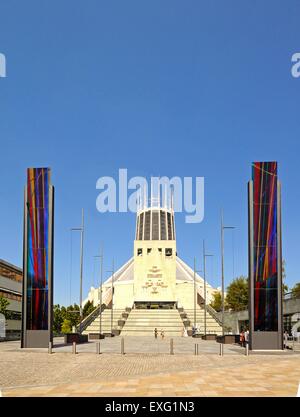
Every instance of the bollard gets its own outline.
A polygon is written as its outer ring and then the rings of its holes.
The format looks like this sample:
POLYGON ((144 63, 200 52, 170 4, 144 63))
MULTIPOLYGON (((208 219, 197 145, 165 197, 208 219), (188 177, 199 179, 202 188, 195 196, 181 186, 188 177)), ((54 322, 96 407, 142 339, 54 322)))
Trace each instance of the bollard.
POLYGON ((197 355, 197 344, 195 344, 195 350, 194 354, 197 355))
POLYGON ((74 354, 78 353, 76 351, 76 342, 73 342, 72 349, 72 353, 74 354))
POLYGON ((173 338, 171 338, 170 341, 170 355, 174 355, 174 345, 173 338))
POLYGON ((100 342, 97 342, 96 345, 96 354, 100 354, 100 342))
POLYGON ((249 356, 249 345, 250 344, 246 343, 245 350, 245 355, 248 356, 249 356))
POLYGON ((49 342, 48 349, 48 354, 52 354, 52 342, 49 342))
POLYGON ((197 355, 199 355, 199 344, 197 344, 197 355))
POLYGON ((220 351, 219 355, 222 356, 223 356, 223 343, 220 343, 220 351))
POLYGON ((121 340, 121 354, 124 355, 125 354, 124 349, 124 337, 122 337, 121 340))

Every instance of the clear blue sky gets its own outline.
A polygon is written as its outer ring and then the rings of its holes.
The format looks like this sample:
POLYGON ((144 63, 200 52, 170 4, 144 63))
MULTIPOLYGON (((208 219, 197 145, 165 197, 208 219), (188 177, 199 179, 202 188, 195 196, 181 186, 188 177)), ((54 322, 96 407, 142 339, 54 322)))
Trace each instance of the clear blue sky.
MULTIPOLYGON (((135 223, 135 214, 99 214, 94 204, 98 193, 94 185, 100 176, 116 176, 119 168, 128 168, 128 175, 205 176, 205 220, 200 224, 193 225, 184 223, 184 214, 177 214, 178 254, 192 266, 193 256, 202 257, 202 239, 206 238, 207 250, 215 254, 213 265, 208 261, 208 278, 212 285, 220 286, 220 208, 224 207, 225 223, 236 226, 234 252, 234 269, 231 231, 226 232, 226 284, 236 275, 247 274, 247 183, 251 175, 251 162, 257 160, 278 160, 283 189, 283 251, 287 266, 287 284, 291 286, 300 279, 299 255, 300 147, 299 109, 300 93, 300 80, 291 77, 291 55, 300 51, 299 17, 300 1, 204 1, 192 0, 110 1, 90 0, 86 2, 70 0, 33 1, 1 0, 0 17, 0 51, 7 57, 7 78, 0 78, 0 130, 1 152, 0 179, 0 257, 21 266, 22 260, 23 189, 28 166, 51 166, 56 193, 55 230, 55 303, 70 303, 70 228, 80 225, 81 207, 85 208, 86 224, 84 270, 84 296, 93 280, 93 260, 103 240, 105 253, 105 271, 110 269, 113 255, 119 267, 132 255, 135 223)), ((74 237, 72 301, 78 301, 79 273, 79 235, 74 237)))

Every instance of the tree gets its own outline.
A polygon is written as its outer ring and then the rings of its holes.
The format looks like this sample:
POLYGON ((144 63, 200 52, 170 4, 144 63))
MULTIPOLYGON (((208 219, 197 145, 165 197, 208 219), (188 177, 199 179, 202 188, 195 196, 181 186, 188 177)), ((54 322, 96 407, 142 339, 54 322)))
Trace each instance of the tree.
POLYGON ((231 283, 227 288, 226 303, 226 307, 231 309, 235 311, 243 310, 248 308, 248 278, 242 276, 235 279, 231 283))
POLYGON ((83 310, 83 318, 87 317, 90 314, 94 311, 96 307, 93 306, 93 302, 87 301, 88 302, 84 305, 83 310))
POLYGON ((72 329, 71 327, 71 323, 70 320, 66 319, 64 319, 61 329, 61 332, 65 334, 67 333, 71 333, 72 329))
POLYGON ((221 291, 215 291, 213 294, 213 299, 211 303, 210 304, 211 307, 218 312, 219 311, 221 311, 222 307, 222 296, 220 292, 221 291))
POLYGON ((289 290, 288 286, 285 284, 284 283, 284 282, 286 278, 286 262, 283 258, 282 263, 282 293, 284 294, 288 292, 289 290))
POLYGON ((296 298, 300 297, 300 282, 298 283, 296 283, 292 289, 292 293, 293 297, 298 297, 296 298))
POLYGON ((77 326, 80 322, 80 309, 78 305, 76 304, 68 306, 65 310, 65 318, 69 320, 71 322, 71 326, 77 326))
POLYGON ((65 317, 64 316, 59 304, 53 306, 53 331, 57 333, 60 333, 61 331, 61 327, 65 317))
POLYGON ((8 318, 9 313, 7 309, 8 305, 10 304, 8 300, 1 296, 0 297, 0 314, 2 314, 6 317, 4 318, 8 318))

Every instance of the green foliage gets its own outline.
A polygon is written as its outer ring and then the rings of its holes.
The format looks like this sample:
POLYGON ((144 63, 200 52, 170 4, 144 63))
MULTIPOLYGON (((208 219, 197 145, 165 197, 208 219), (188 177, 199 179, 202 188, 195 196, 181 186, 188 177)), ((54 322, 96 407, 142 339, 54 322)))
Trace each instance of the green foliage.
POLYGON ((65 311, 65 317, 71 322, 71 326, 77 326, 80 322, 80 309, 78 305, 76 304, 72 305, 66 308, 65 311))
POLYGON ((222 295, 219 291, 215 291, 213 294, 213 299, 210 305, 214 310, 218 312, 221 311, 222 307, 222 295))
MULTIPOLYGON (((63 332, 62 327, 65 321, 69 322, 71 330, 73 326, 78 326, 80 322, 80 310, 79 305, 75 304, 67 307, 56 304, 53 309, 53 331, 58 334, 63 332)), ((83 308, 83 318, 87 317, 95 308, 92 302, 88 301, 83 308)))
POLYGON ((231 283, 227 288, 227 293, 225 303, 226 301, 226 307, 235 311, 243 310, 248 308, 248 279, 243 276, 235 279, 231 283))
POLYGON ((298 283, 296 283, 292 289, 292 295, 295 297, 300 297, 300 282, 298 283))
POLYGON ((96 307, 93 306, 93 302, 88 301, 84 306, 83 309, 83 318, 87 317, 90 314, 94 311, 96 307))
POLYGON ((62 324, 61 331, 61 332, 65 334, 67 333, 71 333, 72 329, 70 320, 66 319, 65 318, 62 324))
POLYGON ((0 297, 0 313, 4 315, 7 319, 9 314, 9 313, 7 309, 8 305, 10 304, 8 300, 1 296, 0 297))
POLYGON ((283 258, 282 263, 282 293, 284 294, 288 292, 289 290, 288 286, 285 284, 284 283, 284 282, 286 278, 286 262, 283 258))

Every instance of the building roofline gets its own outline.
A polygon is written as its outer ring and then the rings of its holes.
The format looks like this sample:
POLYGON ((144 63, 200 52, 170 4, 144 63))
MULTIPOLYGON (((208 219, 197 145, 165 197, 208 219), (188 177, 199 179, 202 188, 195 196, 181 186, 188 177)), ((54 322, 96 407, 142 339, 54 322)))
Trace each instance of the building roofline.
POLYGON ((2 265, 9 268, 14 270, 22 274, 23 272, 22 268, 21 268, 10 263, 2 259, 0 259, 0 265, 2 265))

